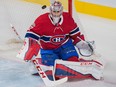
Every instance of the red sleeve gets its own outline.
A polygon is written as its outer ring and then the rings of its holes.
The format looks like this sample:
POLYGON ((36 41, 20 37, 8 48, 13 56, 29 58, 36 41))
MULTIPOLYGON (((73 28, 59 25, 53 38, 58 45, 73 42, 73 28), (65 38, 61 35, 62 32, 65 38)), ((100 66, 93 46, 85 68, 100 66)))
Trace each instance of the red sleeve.
POLYGON ((30 27, 27 31, 28 32, 32 32, 39 35, 39 32, 42 26, 41 19, 39 16, 30 27))
POLYGON ((42 33, 41 30, 42 32, 43 25, 46 20, 48 20, 48 14, 50 13, 46 13, 41 15, 35 20, 33 25, 31 25, 30 29, 28 31, 35 33, 39 35, 43 34, 42 33))
MULTIPOLYGON (((72 35, 69 36, 73 39, 73 44, 75 45, 77 43, 82 40, 85 40, 84 37, 83 33, 82 35, 80 31, 78 31, 78 32, 72 35)), ((77 29, 78 29, 78 28, 77 27, 77 29)))
POLYGON ((85 36, 81 33, 79 28, 78 25, 77 25, 72 17, 69 18, 71 18, 70 21, 70 25, 72 26, 72 30, 70 32, 70 36, 73 40, 74 45, 75 44, 79 42, 80 41, 82 40, 80 39, 85 40, 84 37, 85 36))

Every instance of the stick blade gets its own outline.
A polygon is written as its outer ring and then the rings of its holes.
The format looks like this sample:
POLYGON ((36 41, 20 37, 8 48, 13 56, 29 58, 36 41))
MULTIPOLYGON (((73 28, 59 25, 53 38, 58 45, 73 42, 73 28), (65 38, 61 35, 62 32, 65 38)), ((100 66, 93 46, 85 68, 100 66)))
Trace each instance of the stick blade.
POLYGON ((64 78, 54 81, 51 81, 47 82, 49 81, 45 82, 45 84, 46 86, 51 87, 59 85, 68 81, 68 77, 64 77, 64 78))

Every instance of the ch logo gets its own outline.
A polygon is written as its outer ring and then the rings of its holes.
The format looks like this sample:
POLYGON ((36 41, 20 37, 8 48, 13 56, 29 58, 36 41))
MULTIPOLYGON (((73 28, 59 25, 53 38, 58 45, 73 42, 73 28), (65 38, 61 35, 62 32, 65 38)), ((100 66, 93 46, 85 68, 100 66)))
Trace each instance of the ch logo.
POLYGON ((54 38, 54 42, 61 42, 63 39, 64 38, 54 38))
POLYGON ((65 41, 65 36, 61 35, 56 35, 58 36, 53 36, 50 40, 52 43, 57 45, 60 44, 65 41))

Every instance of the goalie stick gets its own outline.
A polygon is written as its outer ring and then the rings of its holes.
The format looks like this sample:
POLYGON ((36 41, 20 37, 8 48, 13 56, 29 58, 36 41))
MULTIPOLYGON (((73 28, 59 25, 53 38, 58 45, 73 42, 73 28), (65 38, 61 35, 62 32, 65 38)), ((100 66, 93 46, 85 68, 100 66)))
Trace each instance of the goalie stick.
POLYGON ((15 28, 11 23, 10 25, 13 31, 19 39, 19 40, 23 41, 19 35, 15 28))
MULTIPOLYGON (((63 83, 67 81, 68 79, 68 77, 67 77, 57 80, 51 81, 53 80, 48 79, 47 75, 46 74, 42 69, 40 64, 39 63, 38 59, 37 58, 31 61, 34 63, 35 67, 37 70, 40 76, 44 82, 46 86, 50 86, 49 87, 58 85, 63 83)), ((54 75, 53 76, 54 78, 54 75)))

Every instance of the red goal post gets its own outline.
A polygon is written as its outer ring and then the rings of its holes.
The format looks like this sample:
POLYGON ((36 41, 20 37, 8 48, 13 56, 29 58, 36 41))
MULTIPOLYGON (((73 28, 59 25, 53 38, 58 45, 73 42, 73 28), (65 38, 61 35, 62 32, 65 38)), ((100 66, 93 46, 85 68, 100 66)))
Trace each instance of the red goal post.
POLYGON ((72 0, 68 0, 68 11, 72 17, 72 0))

